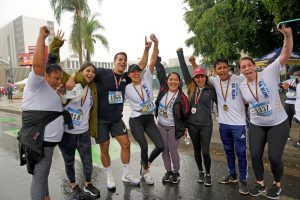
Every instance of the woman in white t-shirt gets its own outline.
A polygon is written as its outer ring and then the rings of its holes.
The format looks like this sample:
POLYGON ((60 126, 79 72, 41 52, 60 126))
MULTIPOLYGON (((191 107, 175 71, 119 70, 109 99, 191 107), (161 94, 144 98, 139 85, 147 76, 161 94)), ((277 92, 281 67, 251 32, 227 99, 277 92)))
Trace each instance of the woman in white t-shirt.
POLYGON ((264 180, 264 167, 262 159, 263 154, 266 143, 268 143, 268 152, 271 169, 274 179, 272 186, 267 191, 266 196, 271 199, 278 199, 281 192, 281 182, 284 167, 282 161, 282 156, 287 139, 289 135, 289 124, 286 113, 281 103, 281 102, 278 90, 278 85, 280 81, 280 72, 289 58, 292 51, 293 46, 292 29, 284 26, 279 30, 284 36, 284 44, 280 56, 265 69, 261 72, 256 72, 255 62, 249 57, 241 58, 239 63, 240 71, 247 78, 240 84, 240 89, 244 100, 249 103, 250 109, 249 143, 249 145, 252 161, 252 165, 256 179, 256 183, 249 189, 249 193, 253 196, 257 196, 266 191, 264 180))
MULTIPOLYGON (((139 65, 133 64, 129 66, 128 71, 128 75, 133 83, 126 85, 125 97, 129 102, 130 106, 132 110, 129 120, 129 124, 131 132, 134 138, 138 143, 141 149, 141 167, 140 174, 144 179, 147 184, 151 185, 155 184, 152 178, 149 174, 150 165, 158 155, 162 152, 164 148, 164 144, 162 138, 154 120, 153 110, 156 108, 152 88, 154 66, 158 55, 158 41, 155 35, 151 34, 150 38, 154 44, 153 52, 151 56, 149 67, 147 67, 144 74, 140 74, 142 70, 139 65), (153 143, 155 147, 148 158, 148 144, 144 133, 146 133, 153 143)), ((146 46, 151 46, 151 42, 146 42, 146 46)), ((145 57, 147 60, 148 56, 145 57)))

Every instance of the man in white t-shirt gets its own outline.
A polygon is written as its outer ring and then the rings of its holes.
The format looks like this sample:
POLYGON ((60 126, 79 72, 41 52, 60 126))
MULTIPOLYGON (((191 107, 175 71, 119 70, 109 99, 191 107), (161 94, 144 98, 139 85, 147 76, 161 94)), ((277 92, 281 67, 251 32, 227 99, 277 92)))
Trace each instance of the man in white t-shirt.
POLYGON ((241 94, 239 90, 239 85, 244 79, 244 77, 240 75, 239 76, 235 75, 229 76, 229 65, 227 59, 219 59, 214 63, 214 68, 217 75, 216 77, 209 77, 210 82, 216 90, 218 102, 219 120, 219 129, 220 135, 222 142, 226 155, 229 174, 225 176, 217 181, 222 184, 227 184, 234 183, 238 182, 235 164, 236 155, 238 159, 239 173, 240 185, 239 192, 242 194, 248 194, 247 178, 248 174, 247 169, 246 146, 246 128, 245 130, 246 123, 245 106, 241 94))

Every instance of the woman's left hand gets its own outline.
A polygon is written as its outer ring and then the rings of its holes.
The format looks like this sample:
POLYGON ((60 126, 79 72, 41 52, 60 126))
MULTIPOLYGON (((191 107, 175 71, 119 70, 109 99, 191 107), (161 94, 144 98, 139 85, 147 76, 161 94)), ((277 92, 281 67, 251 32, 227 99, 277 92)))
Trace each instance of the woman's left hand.
POLYGON ((285 36, 291 36, 292 34, 292 29, 289 27, 287 27, 283 24, 280 29, 277 29, 285 36))

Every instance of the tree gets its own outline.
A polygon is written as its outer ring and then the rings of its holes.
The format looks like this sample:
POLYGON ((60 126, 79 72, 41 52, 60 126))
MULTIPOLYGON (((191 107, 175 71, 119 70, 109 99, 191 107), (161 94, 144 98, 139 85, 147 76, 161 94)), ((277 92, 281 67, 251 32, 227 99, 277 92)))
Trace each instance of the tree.
MULTIPOLYGON (((186 10, 184 18, 188 26, 188 31, 193 33, 194 35, 186 40, 186 44, 195 48, 194 54, 197 55, 201 54, 204 58, 206 62, 211 63, 216 59, 222 57, 234 61, 238 59, 241 52, 245 52, 251 56, 256 57, 263 55, 282 45, 282 35, 275 30, 276 25, 274 22, 275 16, 269 7, 264 4, 264 1, 269 1, 269 0, 221 0, 217 1, 205 0, 185 0, 189 7, 186 10)), ((270 5, 275 1, 270 1, 270 5)))
POLYGON ((89 63, 91 60, 91 55, 93 55, 95 50, 94 46, 97 40, 101 42, 101 43, 107 50, 109 49, 107 40, 104 36, 97 32, 104 29, 104 28, 96 18, 100 14, 93 14, 93 15, 89 17, 87 16, 83 18, 82 23, 81 32, 82 30, 82 38, 85 50, 86 50, 86 59, 89 63))

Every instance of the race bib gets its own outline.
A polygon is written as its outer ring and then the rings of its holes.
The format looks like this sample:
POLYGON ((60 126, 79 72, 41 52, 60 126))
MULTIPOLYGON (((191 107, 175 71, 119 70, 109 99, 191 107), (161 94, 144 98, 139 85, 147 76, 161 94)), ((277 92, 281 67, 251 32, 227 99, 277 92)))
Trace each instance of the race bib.
POLYGON ((109 104, 119 104, 123 103, 123 99, 122 92, 120 91, 109 91, 109 99, 108 97, 109 101, 109 104))
POLYGON ((153 98, 151 98, 146 101, 140 104, 140 106, 142 109, 140 110, 142 114, 147 114, 151 112, 156 108, 155 103, 153 98))
POLYGON ((163 105, 159 104, 158 111, 159 116, 166 118, 168 118, 167 110, 163 105))
POLYGON ((270 116, 272 113, 272 109, 270 104, 267 100, 267 102, 262 102, 254 104, 251 109, 251 112, 257 114, 259 116, 270 116))
POLYGON ((83 116, 82 110, 78 109, 74 109, 74 108, 69 107, 68 106, 67 111, 69 111, 72 119, 73 124, 76 125, 80 125, 82 120, 82 116, 83 116))

